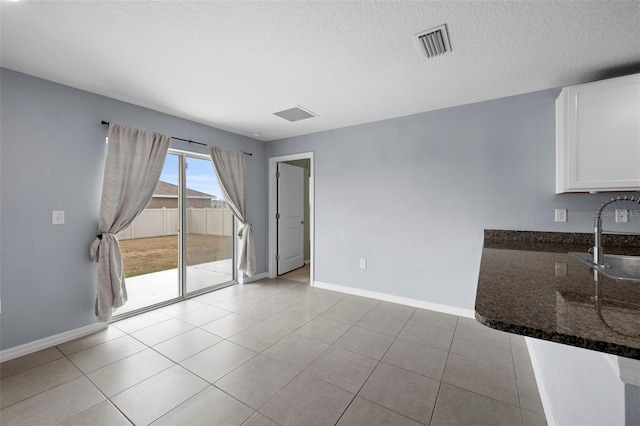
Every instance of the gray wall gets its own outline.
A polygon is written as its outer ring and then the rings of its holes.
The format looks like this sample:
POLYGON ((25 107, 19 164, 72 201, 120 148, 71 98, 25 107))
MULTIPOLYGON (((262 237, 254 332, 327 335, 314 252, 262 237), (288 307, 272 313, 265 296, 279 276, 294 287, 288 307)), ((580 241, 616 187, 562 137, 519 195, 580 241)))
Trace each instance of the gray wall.
MULTIPOLYGON (((473 310, 483 240, 483 229, 531 230, 569 232, 591 232, 594 211, 610 194, 555 194, 555 100, 560 90, 554 89, 267 143, 267 157, 314 151, 315 179, 315 277, 317 281, 368 290, 473 310), (567 208, 569 222, 554 223, 554 208, 567 208), (368 270, 359 269, 358 258, 368 258, 368 270)), ((624 387, 600 354, 540 341, 532 346, 558 424, 611 423, 602 417, 617 421, 638 410, 638 405, 625 407, 624 387)), ((640 218, 636 216, 627 224, 615 224, 605 218, 604 229, 640 233, 640 218)))
MULTIPOLYGON (((1 94, 0 196, 0 296, 2 301, 0 340, 0 349, 5 349, 94 323, 94 305, 96 290, 96 268, 90 259, 88 250, 97 230, 103 171, 107 148, 105 144, 107 129, 99 123, 104 120, 253 153, 253 157, 247 157, 248 220, 254 225, 258 273, 266 272, 266 192, 265 188, 266 164, 264 143, 255 140, 18 73, 5 69, 0 69, 1 94), (51 210, 65 210, 65 225, 51 225, 51 210)), ((171 147, 205 153, 207 148, 174 141, 171 147)))
MULTIPOLYGON (((473 310, 484 228, 494 229, 591 232, 593 214, 601 202, 611 196, 606 194, 555 194, 555 100, 560 90, 553 89, 539 92, 270 142, 267 147, 267 157, 314 151, 315 177, 315 279, 321 282, 352 287, 473 310), (568 223, 554 223, 554 208, 568 208, 568 223), (359 258, 368 258, 368 270, 359 269, 359 258)), ((640 218, 631 216, 629 224, 616 224, 605 220, 605 229, 640 232, 640 218)))

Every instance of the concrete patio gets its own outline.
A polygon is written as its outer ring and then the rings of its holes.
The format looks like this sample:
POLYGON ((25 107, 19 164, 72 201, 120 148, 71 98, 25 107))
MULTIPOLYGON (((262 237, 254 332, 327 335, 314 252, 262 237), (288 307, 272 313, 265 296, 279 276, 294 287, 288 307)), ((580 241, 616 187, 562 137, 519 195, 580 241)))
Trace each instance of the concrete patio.
MULTIPOLYGON (((114 316, 119 315, 179 297, 179 285, 178 268, 166 270, 142 275, 125 279, 128 297, 128 301, 125 305, 114 312, 114 316)), ((190 293, 207 287, 232 281, 232 258, 219 261, 210 262, 187 267, 187 292, 190 293)))

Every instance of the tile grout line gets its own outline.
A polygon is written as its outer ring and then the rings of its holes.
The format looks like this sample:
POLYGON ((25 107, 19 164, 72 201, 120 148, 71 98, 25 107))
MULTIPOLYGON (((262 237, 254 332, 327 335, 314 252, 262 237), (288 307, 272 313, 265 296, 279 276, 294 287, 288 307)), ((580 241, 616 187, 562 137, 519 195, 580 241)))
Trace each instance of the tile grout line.
MULTIPOLYGON (((110 399, 128 390, 137 385, 158 375, 171 368, 178 366, 184 369, 195 376, 199 378, 208 384, 204 389, 198 392, 187 399, 162 415, 156 419, 154 419, 152 423, 158 420, 166 415, 178 407, 184 404, 202 392, 210 386, 212 386, 228 395, 227 393, 213 384, 209 382, 205 379, 183 366, 169 358, 152 347, 143 342, 139 342, 147 347, 141 351, 137 352, 112 363, 108 364, 101 368, 114 364, 116 362, 123 360, 139 353, 147 349, 153 350, 156 353, 170 361, 173 365, 170 366, 163 370, 158 372, 131 386, 115 394, 110 398, 105 395, 89 378, 85 373, 81 372, 87 379, 104 397, 112 406, 116 409, 133 425, 134 425, 133 421, 110 399)), ((233 395, 229 395, 231 397, 235 399, 239 402, 248 407, 246 404, 232 396, 233 395)), ((139 341, 138 339, 137 339, 129 333, 122 331, 127 335, 139 341)), ((179 334, 181 335, 187 332, 179 334)), ((164 322, 163 320, 159 323, 164 322)), ((220 343, 219 341, 215 344, 220 343)), ((193 329, 198 328, 198 326, 193 329)), ((63 422, 67 420, 66 418, 63 422)), ((98 369, 93 371, 100 370, 98 369)), ((205 348, 204 350, 209 348, 205 348)), ((198 353, 202 352, 202 351, 198 352, 198 353)), ((178 337, 179 336, 173 336, 178 337)), ((219 337, 221 336, 216 336, 219 337)), ((169 340, 171 339, 166 339, 169 340)), ((225 340, 227 339, 222 339, 225 340)), ((99 345, 94 345, 97 346, 99 345)), ((90 407, 91 408, 94 406, 90 407)))
MULTIPOLYGON (((311 363, 301 370, 290 380, 283 386, 263 404, 261 406, 256 412, 258 412, 276 423, 277 422, 269 417, 265 414, 259 411, 262 408, 268 404, 272 400, 276 397, 279 392, 287 386, 304 372, 308 366, 329 350, 329 348, 333 347, 333 344, 329 344, 327 348, 315 358, 311 363)), ((308 321, 307 321, 276 342, 266 348, 262 351, 257 354, 262 355, 262 353, 278 343, 283 340, 292 335, 297 331, 315 319, 322 316, 322 312, 323 313, 335 306, 349 297, 349 296, 342 298, 335 303, 328 307, 323 311, 316 315, 308 321)), ((357 391, 356 393, 339 417, 338 421, 340 420, 353 401, 357 395, 357 391)), ((338 388, 344 390, 338 386, 321 379, 307 373, 306 374, 314 378, 330 385, 338 388)), ((356 325, 353 324, 343 333, 336 340, 336 341, 345 334, 352 328, 356 325)), ((377 304, 376 302, 363 317, 373 309, 377 304)), ((280 362, 265 355, 264 356, 275 362, 280 362)), ((346 392, 351 393, 351 392, 345 390, 346 392)), ((330 318, 322 317, 326 319, 330 318)), ((306 337, 310 338, 310 337, 302 335, 306 337)), ((312 338, 311 338, 312 340, 317 340, 312 338)), ((354 353, 356 352, 348 351, 354 353)), ((303 298, 301 301, 305 299, 303 298)), ((226 374, 230 374, 230 372, 226 374)))
MULTIPOLYGON (((68 361, 72 363, 82 374, 85 379, 103 396, 104 400, 109 402, 109 404, 115 408, 130 424, 135 425, 123 411, 115 404, 111 400, 111 399, 107 397, 105 393, 94 384, 88 376, 87 374, 80 370, 66 354, 64 354, 68 361)), ((87 409, 75 414, 59 423, 57 424, 63 423, 67 421, 75 416, 91 409, 104 401, 100 401, 102 402, 97 403, 87 409)), ((128 358, 130 356, 136 355, 134 353, 122 359, 128 358)), ((91 347, 99 346, 100 345, 95 345, 91 347)), ((129 335, 128 332, 124 334, 129 335)), ((139 353, 140 352, 136 352, 136 354, 139 353)), ((112 363, 107 365, 114 364, 112 363)), ((56 345, 56 349, 58 349, 56 345)), ((125 336, 120 336, 123 337, 125 336)), ((102 342, 105 343, 107 342, 102 342)), ((96 371, 98 370, 93 370, 96 371)))
MULTIPOLYGON (((170 410, 154 421, 156 421, 160 419, 168 414, 172 411, 186 403, 198 395, 205 390, 210 386, 211 386, 245 406, 254 411, 242 424, 246 423, 247 421, 257 413, 259 413, 259 411, 249 406, 245 403, 234 396, 230 394, 223 389, 215 385, 215 381, 213 384, 207 380, 199 375, 176 362, 171 360, 175 365, 179 365, 182 368, 184 368, 192 374, 209 384, 206 388, 184 401, 180 404, 170 410)), ((217 335, 215 333, 211 333, 206 330, 200 328, 205 325, 220 319, 221 318, 216 319, 211 321, 196 327, 196 328, 213 335, 223 340, 202 350, 185 359, 188 359, 214 346, 223 341, 226 341, 230 343, 237 344, 228 340, 227 339, 217 335)), ((247 360, 224 375, 216 380, 216 382, 222 379, 226 376, 257 357, 257 356, 262 354, 260 352, 256 352, 254 356, 247 360)), ((243 309, 249 306, 252 306, 259 303, 265 302, 269 298, 288 290, 289 289, 285 289, 273 295, 242 308, 243 309)), ((239 315, 252 320, 254 318, 250 318, 237 313, 236 311, 230 311, 228 315, 233 314, 239 315)), ((277 315, 280 311, 261 320, 258 320, 254 325, 271 317, 277 315)), ((239 330, 238 332, 228 337, 232 337, 233 335, 237 334, 243 330, 239 330)), ((245 293, 244 292, 239 294, 231 297, 235 297, 245 293)), ((208 304, 208 306, 218 307, 212 304, 208 304)), ((257 288, 247 291, 248 292, 257 290, 257 288)), ((254 351, 248 348, 244 348, 254 352, 254 351)), ((283 311, 287 309, 287 306, 283 311)), ((242 345, 238 345, 238 346, 242 347, 242 345)), ((246 327, 248 328, 252 326, 246 327)))
MULTIPOLYGON (((411 315, 407 319, 402 328, 395 337, 385 352, 377 362, 376 366, 372 370, 366 379, 355 394, 353 399, 344 411, 338 420, 339 421, 344 415, 355 399, 358 396, 363 399, 378 406, 382 407, 390 411, 406 418, 408 418, 420 424, 424 424, 419 421, 406 415, 389 408, 381 405, 364 397, 359 395, 362 390, 380 364, 382 363, 385 356, 396 341, 411 319, 414 315, 417 310, 415 307, 411 315)), ((374 309, 379 303, 371 308, 361 319, 374 309)), ((346 350, 359 355, 366 356, 349 350, 350 349, 340 348, 346 350)), ((393 366, 417 374, 419 374, 401 367, 393 366)), ((349 330, 356 326, 357 322, 349 329, 349 330)), ((434 406, 435 409, 435 403, 434 406)))
POLYGON ((522 411, 522 402, 520 392, 521 394, 520 389, 517 371, 516 370, 515 360, 512 341, 511 340, 511 336, 509 336, 510 351, 511 351, 513 367, 514 369, 514 376, 516 383, 516 392, 517 390, 519 408, 520 416, 522 424, 524 425, 524 415, 522 411))
POLYGON ((456 316, 456 323, 453 332, 452 338, 447 351, 447 356, 443 370, 442 375, 439 382, 433 409, 429 421, 430 425, 433 421, 433 417, 435 413, 442 386, 443 380, 444 382, 444 377, 449 359, 449 355, 451 354, 451 349, 453 345, 453 341, 455 337, 455 333, 457 329, 460 318, 459 316, 456 316))
MULTIPOLYGON (((112 398, 128 390, 144 381, 156 376, 179 364, 162 354, 157 351, 152 347, 141 341, 136 338, 129 333, 122 330, 118 329, 124 333, 128 336, 143 344, 146 348, 133 354, 131 354, 112 363, 110 363, 91 372, 89 374, 120 361, 129 358, 142 352, 148 349, 153 351, 166 359, 173 364, 165 369, 162 370, 148 377, 143 380, 128 387, 115 394, 111 397, 109 397, 100 389, 97 386, 88 376, 88 374, 82 372, 85 377, 91 384, 95 388, 102 394, 106 401, 108 401, 131 425, 135 425, 132 419, 129 418, 112 400, 112 398)), ((91 347, 99 346, 100 345, 95 345, 91 347)), ((160 321, 159 324, 165 321, 160 321)), ((155 419, 155 421, 159 419, 155 419)), ((71 360, 68 361, 72 362, 71 360)))
MULTIPOLYGON (((490 396, 485 395, 473 390, 467 389, 458 385, 453 384, 449 383, 445 383, 449 386, 452 386, 458 389, 475 394, 476 395, 504 404, 517 408, 521 410, 520 405, 515 405, 490 396)), ((481 361, 475 361, 480 362, 505 370, 510 370, 506 367, 504 367, 489 362, 481 361)), ((474 359, 468 356, 449 351, 449 353, 469 359, 474 359)), ((516 382, 516 389, 518 393, 519 398, 519 389, 516 382)), ((517 381, 517 377, 515 373, 515 368, 514 370, 514 376, 517 381)), ((448 363, 448 356, 447 361, 448 363)), ((445 367, 446 370, 446 364, 445 367)), ((444 373, 443 376, 444 379, 444 373)), ((457 330, 457 325, 456 328, 457 330)), ((453 339, 452 342, 453 344, 453 339)), ((511 346, 511 341, 510 344, 511 346)))
MULTIPOLYGON (((114 364, 117 362, 133 356, 142 352, 147 349, 149 349, 166 359, 173 364, 165 369, 156 373, 133 385, 123 390, 112 396, 112 398, 139 384, 151 378, 156 376, 169 369, 173 367, 178 366, 184 369, 205 382, 209 384, 208 386, 215 386, 203 378, 199 376, 190 370, 187 369, 178 363, 169 358, 152 347, 133 336, 132 333, 148 328, 155 325, 160 324, 169 320, 165 320, 141 329, 130 333, 120 329, 116 325, 115 327, 122 332, 144 345, 147 348, 132 354, 111 363, 107 364, 89 373, 92 373, 110 365, 114 364)), ((119 407, 96 386, 91 380, 88 375, 78 369, 91 384, 95 388, 100 392, 107 401, 116 409, 132 424, 134 424, 132 420, 128 417, 126 415, 119 407)), ((200 391, 177 406, 179 406, 185 403, 190 400, 197 395, 203 391, 200 391)), ((159 344, 171 339, 177 337, 186 333, 190 330, 184 332, 163 341, 158 343, 159 344)), ((154 420, 154 422, 163 417, 171 411, 178 407, 176 406, 170 410, 166 413, 165 413, 157 419, 154 420)), ((110 341, 116 339, 112 339, 105 342, 86 348, 87 349, 98 346, 101 344, 106 343, 110 341)), ((169 316, 174 319, 179 319, 169 314, 164 314, 169 316)), ((196 329, 200 329, 200 326, 195 326, 192 330, 196 329)), ((77 368, 78 368, 70 359, 68 360, 77 368)), ((207 349, 206 348, 198 352, 199 353, 207 349)), ((158 312, 163 308, 158 308, 158 312)), ((207 306, 212 306, 214 305, 207 304, 207 306)), ((238 400, 241 404, 243 402, 238 400)), ((64 353, 63 355, 68 358, 64 353)), ((220 389, 217 386, 216 389, 220 389)), ((253 291, 252 289, 248 292, 253 291)), ((215 344, 220 343, 219 341, 215 344)), ((61 353, 63 352, 58 349, 61 353)), ((175 303, 180 303, 179 301, 175 303)), ((119 337, 124 337, 123 335, 119 337)), ((67 420, 66 418, 63 422, 67 420)), ((212 320, 211 322, 216 321, 212 320)), ((87 410, 93 407, 88 408, 87 410)), ((210 334, 214 335, 213 333, 210 334)), ((221 336, 215 336, 220 337, 221 336)), ((154 311, 149 311, 152 312, 154 311)), ((207 324, 209 323, 204 323, 207 324)), ((192 325, 194 324, 189 324, 192 325)), ((202 330, 205 331, 207 330, 202 330)), ((225 340, 227 339, 222 339, 225 340)), ((212 345, 213 346, 216 344, 212 345)), ((82 351, 77 351, 80 352, 82 351)))
MULTIPOLYGON (((58 384, 50 388, 43 390, 3 408, 3 410, 30 399, 63 385, 67 384, 77 379, 84 378, 103 396, 104 400, 106 400, 117 409, 117 407, 91 380, 86 373, 81 370, 69 357, 69 356, 83 351, 78 351, 68 355, 64 353, 56 345, 52 347, 62 354, 62 357, 56 359, 48 362, 28 369, 5 378, 11 377, 18 374, 58 361, 62 359, 66 359, 80 374, 80 375, 71 379, 58 384)), ((63 420, 58 424, 62 423, 75 416, 90 409, 103 402, 102 400, 100 402, 63 420)), ((124 336, 120 336, 92 346, 85 349, 92 348, 124 336)), ((129 355, 121 359, 125 359, 144 351, 142 350, 129 355)), ((99 368, 88 373, 90 374, 98 370, 103 367, 99 368)), ((109 363, 104 366, 112 365, 114 363, 109 363)))
MULTIPOLYGON (((379 359, 378 362, 374 368, 371 371, 360 387, 353 395, 353 397, 342 412, 336 421, 334 425, 337 425, 353 403, 358 394, 364 386, 377 367, 381 361, 379 359)), ((332 343, 325 351, 326 352, 329 348, 334 347, 346 350, 352 353, 357 353, 344 348, 339 347, 334 345, 338 340, 355 327, 357 323, 375 308, 379 303, 379 302, 371 307, 360 319, 353 324, 332 343)), ((330 385, 335 386, 340 389, 340 387, 333 384, 329 383, 330 385)), ((318 378, 320 380, 328 384, 325 380, 318 378)), ((346 297, 340 301, 347 299, 350 296, 346 297)), ((367 355, 357 354, 363 356, 367 355)))
MULTIPOLYGON (((3 378, 3 380, 7 378, 42 366, 62 359, 66 359, 80 374, 80 376, 74 378, 61 383, 57 385, 37 393, 29 397, 16 402, 15 403, 3 408, 3 410, 10 407, 39 395, 53 389, 65 384, 69 383, 74 380, 81 378, 85 378, 91 385, 95 389, 101 394, 104 399, 88 408, 72 415, 59 423, 63 423, 71 418, 88 410, 105 401, 107 401, 125 417, 129 422, 133 424, 133 423, 117 406, 102 390, 98 388, 95 384, 87 375, 90 374, 101 369, 138 354, 148 349, 152 350, 156 353, 165 358, 174 365, 154 374, 139 382, 119 392, 113 396, 119 395, 121 393, 135 386, 144 381, 156 376, 169 369, 175 366, 179 366, 193 374, 212 386, 216 386, 203 378, 192 372, 184 367, 178 363, 172 360, 156 350, 152 347, 138 339, 131 334, 170 320, 171 319, 180 319, 173 316, 159 311, 166 306, 170 306, 172 305, 166 305, 147 312, 159 312, 170 317, 153 324, 131 332, 126 331, 121 329, 115 325, 118 321, 114 321, 113 323, 109 323, 108 326, 112 325, 118 330, 125 335, 120 336, 92 345, 70 354, 66 354, 59 349, 57 344, 51 347, 55 348, 62 356, 62 357, 54 359, 50 361, 40 365, 35 366, 19 372, 10 376, 3 378), (70 355, 82 352, 82 351, 97 347, 104 344, 119 339, 117 338, 128 336, 136 341, 145 346, 145 348, 138 351, 134 353, 128 355, 115 361, 104 365, 98 368, 87 373, 83 371, 70 359, 70 355)), ((187 332, 200 327, 201 326, 194 326, 194 328, 190 330, 184 332, 158 343, 159 344, 172 338, 177 337, 187 332)), ((135 314, 134 316, 122 319, 122 321, 131 318, 135 318, 135 314)), ((266 299, 261 300, 255 303, 262 302, 269 298, 264 298, 266 299)), ((179 303, 184 302, 184 300, 173 303, 175 304, 179 303)), ((247 293, 256 290, 257 289, 248 290, 247 293)), ((213 306, 212 304, 206 304, 209 306, 213 306)), ((189 401, 193 396, 186 400, 189 401)), ((280 292, 274 294, 274 296, 280 293, 280 292)), ((188 324, 193 325, 184 321, 182 321, 188 324)), ((225 310, 227 309, 221 308, 219 308, 225 310)), ((217 386, 216 389, 220 389, 217 386)), ((229 314, 234 312, 229 312, 229 314)), ((216 321, 213 320, 209 322, 216 321)), ((252 360, 255 356, 251 358, 252 360)), ((166 412, 163 416, 167 414, 166 412)), ((242 401, 238 401, 242 403, 242 401)))
MULTIPOLYGON (((335 346, 335 341, 338 340, 352 329, 358 325, 356 324, 360 321, 377 306, 379 305, 379 300, 378 303, 374 304, 359 320, 352 324, 348 324, 338 320, 334 320, 330 318, 324 317, 323 318, 342 323, 350 326, 342 335, 335 340, 333 344, 330 344, 328 348, 323 351, 319 356, 315 358, 313 362, 325 353, 332 347, 334 347, 361 356, 363 356, 372 360, 377 361, 376 365, 360 387, 355 393, 350 402, 340 416, 336 424, 339 422, 358 395, 377 367, 383 362, 382 360, 388 351, 398 338, 417 310, 415 307, 412 313, 405 322, 400 332, 398 332, 393 341, 382 356, 380 360, 377 360, 368 356, 339 346, 335 346)), ((416 420, 409 417, 403 414, 383 406, 373 401, 371 401, 361 396, 359 397, 375 405, 379 406, 406 418, 416 421, 416 420)), ((328 382, 321 378, 311 375, 312 377, 330 385, 351 393, 351 392, 336 385, 328 382)), ((305 325, 317 318, 322 316, 322 313, 320 313, 306 323, 302 325, 281 340, 294 333, 305 325)), ((394 367, 425 377, 429 379, 436 380, 432 378, 401 367, 399 367, 394 365, 394 367)), ((308 368, 308 366, 302 370, 284 386, 279 390, 281 390, 290 383, 308 368)), ((374 330, 359 326, 357 326, 366 330, 372 331, 389 336, 391 335, 374 330)), ((325 310, 324 312, 349 297, 349 295, 325 310)), ((260 407, 261 408, 263 407, 277 395, 279 391, 260 407)), ((421 422, 417 421, 419 423, 422 424, 421 422)))
MULTIPOLYGON (((324 310, 299 326, 289 333, 268 346, 259 352, 260 354, 267 350, 273 346, 279 343, 286 338, 318 317, 324 312, 334 306, 338 303, 345 299, 342 299, 337 302, 324 310)), ((243 347, 244 348, 251 350, 255 352, 254 350, 241 345, 241 344, 230 341, 230 342, 243 347)), ((280 313, 290 309, 290 307, 286 307, 284 310, 274 314, 274 316, 280 313)), ((298 312, 302 314, 305 312, 301 311, 290 310, 293 312, 298 312)), ((238 334, 244 330, 241 330, 233 335, 238 334)), ((260 320, 259 322, 253 325, 259 324, 260 320)), ((246 328, 253 327, 250 326, 246 328)), ((233 336, 228 337, 234 337, 233 336)))
MULTIPOLYGON (((37 368, 43 365, 49 364, 50 362, 54 362, 60 359, 61 359, 65 358, 70 364, 74 366, 74 367, 81 375, 73 379, 69 380, 51 388, 43 390, 42 392, 39 392, 27 398, 25 398, 28 399, 43 393, 54 388, 64 384, 68 383, 81 377, 85 377, 88 382, 96 389, 97 389, 104 398, 109 401, 111 405, 112 405, 121 412, 118 408, 111 400, 111 398, 107 397, 93 382, 88 376, 88 374, 90 374, 101 369, 109 366, 138 354, 148 349, 152 350, 173 364, 173 365, 165 369, 146 378, 145 380, 147 380, 153 377, 154 377, 170 368, 174 367, 175 366, 180 366, 180 367, 185 369, 188 371, 201 379, 212 386, 214 386, 222 391, 223 390, 219 388, 214 384, 209 382, 205 379, 192 372, 191 370, 187 369, 181 365, 180 364, 180 363, 174 361, 158 351, 154 348, 146 343, 138 339, 132 335, 134 333, 144 329, 147 328, 160 324, 169 320, 170 319, 166 319, 150 325, 141 329, 130 332, 127 332, 121 329, 114 325, 115 329, 116 328, 124 334, 125 335, 121 336, 101 342, 95 345, 90 346, 81 350, 74 352, 71 354, 66 354, 59 349, 58 346, 54 346, 58 352, 63 356, 44 364, 30 368, 31 369, 24 370, 26 371, 30 370, 34 368, 37 368), (145 346, 145 348, 117 360, 111 363, 106 364, 95 370, 86 373, 79 369, 79 367, 68 357, 71 355, 90 349, 115 340, 122 337, 126 337, 124 336, 128 336, 132 338, 140 343, 145 346)), ((225 376, 246 363, 252 359, 253 359, 258 355, 262 353, 258 351, 258 353, 248 360, 244 363, 230 371, 229 373, 225 374, 225 376)), ((283 339, 287 337, 292 334, 300 328, 302 327, 315 318, 315 317, 310 320, 306 322, 299 327, 294 330, 286 336, 283 339)), ((142 382, 139 382, 121 391, 114 395, 112 396, 115 396, 131 388, 132 387, 142 382)), ((190 330, 184 332, 165 340, 162 342, 169 340, 172 338, 177 337, 191 330, 190 330)), ((7 408, 20 402, 24 401, 25 399, 24 399, 22 400, 17 402, 5 408, 7 408)), ((259 303, 266 300, 267 298, 264 299, 255 303, 259 303)), ((200 326, 195 326, 192 330, 198 328, 200 328, 200 326)), ((216 336, 222 339, 221 341, 226 339, 220 337, 220 336, 216 336)), ((209 348, 206 348, 201 351, 197 352, 199 353, 209 348)), ((173 317, 174 318, 176 318, 169 314, 164 314, 173 317)), ((335 304, 327 308, 328 309, 335 305, 335 304)), ((253 290, 249 290, 248 292, 255 291, 253 290)), ((158 308, 158 312, 161 309, 163 308, 158 308)), ((74 416, 78 414, 80 413, 75 413, 74 416)), ((69 419, 64 419, 63 422, 67 420, 69 419)), ((237 400, 241 403, 242 401, 237 400)), ((86 411, 87 410, 83 410, 82 412, 86 411)), ((336 304, 340 302, 339 300, 336 304)), ((282 340, 281 338, 278 342, 282 340)), ((322 353, 326 352, 326 348, 324 352, 322 353)), ((23 372, 19 372, 18 374, 19 374, 23 372)), ((88 408, 88 409, 93 407, 93 406, 88 408)), ((125 418, 129 419, 127 418, 125 414, 125 418)), ((158 344, 163 343, 159 342, 158 344)), ((179 303, 181 302, 177 302, 175 303, 179 303)), ((214 305, 210 305, 208 306, 212 306, 214 305)), ((300 371, 302 372, 304 369, 300 371)), ((316 317, 319 316, 318 314, 316 317)), ((206 330, 202 330, 205 331, 206 333, 206 330)), ((245 405, 247 404, 242 403, 245 405)), ((211 346, 215 346, 215 344, 214 345, 211 346)))
MULTIPOLYGON (((257 352, 255 356, 248 360, 244 363, 230 371, 220 378, 217 381, 222 379, 230 374, 239 368, 244 365, 252 359, 256 358, 257 356, 261 355, 273 361, 281 364, 286 365, 263 354, 263 352, 290 336, 292 335, 301 328, 308 324, 310 322, 319 317, 322 314, 320 313, 304 323, 289 333, 285 336, 263 350, 259 352, 257 352)), ((268 404, 268 403, 276 397, 279 392, 287 386, 299 376, 303 373, 306 367, 302 369, 286 383, 256 410, 254 410, 255 412, 250 418, 257 413, 264 416, 278 425, 279 423, 269 417, 265 414, 259 410, 268 404)), ((304 297, 298 301, 294 303, 295 304, 311 297, 316 293, 312 293, 311 295, 304 297)), ((236 398, 229 394, 225 391, 214 384, 211 385, 216 388, 236 399, 236 398)), ((325 350, 314 359, 314 361, 327 351, 332 345, 329 345, 325 350)), ((325 311, 339 303, 347 297, 345 297, 329 307, 325 311)), ((289 309, 291 305, 287 307, 281 312, 289 309)), ((241 330, 234 334, 239 334, 242 330, 241 330)), ((239 400, 237 400, 245 405, 245 403, 239 400)), ((230 341, 230 343, 238 344, 236 343, 230 341)), ((244 346, 237 344, 243 348, 244 346)), ((297 310, 292 312, 298 312, 297 310)), ((254 407, 248 407, 252 409, 254 407)), ((251 350, 253 349, 245 348, 251 350)), ((317 378, 315 379, 322 380, 317 378)), ((278 314, 276 313, 274 316, 278 314)), ((314 377, 316 376, 311 376, 314 377)))
MULTIPOLYGON (((357 324, 353 324, 343 333, 319 355, 308 365, 297 374, 292 380, 287 383, 287 385, 306 370, 313 362, 325 353, 332 347, 334 347, 334 343, 338 340, 353 328, 357 324)), ((348 298, 348 296, 341 299, 337 302, 318 314, 312 319, 299 327, 290 334, 294 333, 305 325, 313 320, 323 315, 322 314, 348 298)), ((353 395, 353 397, 340 415, 335 424, 337 424, 344 415, 355 399, 357 397, 359 390, 353 395)), ((337 386, 322 379, 306 373, 307 374, 314 378, 337 388, 344 390, 338 386, 337 386)), ((365 317, 371 310, 377 306, 379 302, 371 306, 371 308, 360 318, 360 320, 365 317)), ((360 389, 362 388, 368 379, 375 369, 375 366, 370 374, 364 382, 360 389)), ((263 406, 273 399, 277 394, 276 392, 263 406)), ((356 353, 352 351, 336 346, 335 347, 354 353, 356 353)), ((341 321, 333 320, 334 321, 343 323, 341 321)), ((352 393, 350 392, 345 390, 347 393, 352 393)), ((330 319, 330 318, 323 317, 323 318, 330 319)), ((365 356, 361 354, 357 355, 365 356)))
MULTIPOLYGON (((235 371, 244 365, 257 357, 261 355, 266 357, 271 360, 280 363, 276 360, 274 360, 262 354, 266 350, 292 334, 300 328, 307 324, 315 318, 315 317, 304 323, 281 339, 266 348, 262 351, 258 352, 254 351, 253 349, 247 348, 237 343, 231 341, 226 338, 222 338, 223 337, 215 335, 223 340, 220 341, 226 341, 233 344, 237 345, 253 352, 256 354, 241 364, 237 366, 216 380, 216 382, 222 379, 235 371)), ((249 418, 253 417, 257 412, 263 415, 276 423, 278 423, 264 414, 259 412, 259 409, 265 405, 279 392, 304 371, 304 369, 299 372, 290 380, 284 385, 268 400, 259 408, 257 410, 249 406, 245 403, 234 396, 230 394, 223 389, 215 385, 215 381, 213 384, 204 378, 193 372, 185 367, 183 367, 178 363, 176 364, 180 366, 206 382, 211 386, 215 387, 218 390, 229 396, 235 400, 246 406, 252 410, 254 410, 254 412, 249 418)), ((276 315, 290 308, 286 306, 283 310, 276 313, 268 317, 258 321, 253 325, 257 324, 261 321, 263 321, 276 315)), ((277 293, 269 297, 269 298, 288 290, 286 289, 282 291, 277 293)), ((258 301, 257 303, 265 302, 268 298, 258 301)), ((301 299, 301 301, 312 296, 313 294, 309 295, 311 296, 307 296, 301 299)), ((231 337, 236 334, 240 333, 240 332, 244 330, 240 330, 229 337, 231 337)), ((185 401, 181 405, 185 403, 195 396, 195 395, 185 401)), ((174 407, 173 409, 163 415, 164 416, 177 407, 174 407)), ((235 312, 230 312, 235 314, 243 316, 235 312)), ((197 353, 203 352, 206 348, 197 353)), ((217 343, 209 347, 215 346, 217 343)), ((243 422, 244 424, 248 419, 243 422)), ((210 321, 212 322, 216 320, 210 321)), ((252 326, 246 327, 248 328, 252 326)), ((254 306, 253 305, 248 306, 254 306)))

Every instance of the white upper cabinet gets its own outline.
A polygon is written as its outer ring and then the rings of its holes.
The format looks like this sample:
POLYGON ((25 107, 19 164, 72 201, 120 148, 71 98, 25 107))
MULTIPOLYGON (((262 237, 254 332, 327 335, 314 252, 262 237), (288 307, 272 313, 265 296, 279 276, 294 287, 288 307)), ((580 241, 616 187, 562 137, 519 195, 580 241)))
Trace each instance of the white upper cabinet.
POLYGON ((640 74, 633 75, 564 88, 556 101, 556 193, 571 192, 625 191, 640 191, 640 74))

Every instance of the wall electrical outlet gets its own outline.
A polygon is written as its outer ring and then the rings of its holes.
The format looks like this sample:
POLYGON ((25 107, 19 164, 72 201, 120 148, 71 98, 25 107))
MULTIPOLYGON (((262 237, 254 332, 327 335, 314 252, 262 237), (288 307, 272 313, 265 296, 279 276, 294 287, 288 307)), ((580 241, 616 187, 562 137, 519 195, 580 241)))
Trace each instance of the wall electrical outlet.
POLYGON ((616 209, 615 212, 615 222, 620 223, 627 223, 628 221, 628 210, 624 209, 616 209))
POLYGON ((52 224, 56 225, 57 224, 64 224, 64 211, 52 211, 52 224))
POLYGON ((367 269, 367 260, 365 259, 360 259, 360 268, 363 269, 367 269))
POLYGON ((567 222, 567 209, 555 209, 555 222, 567 222))

